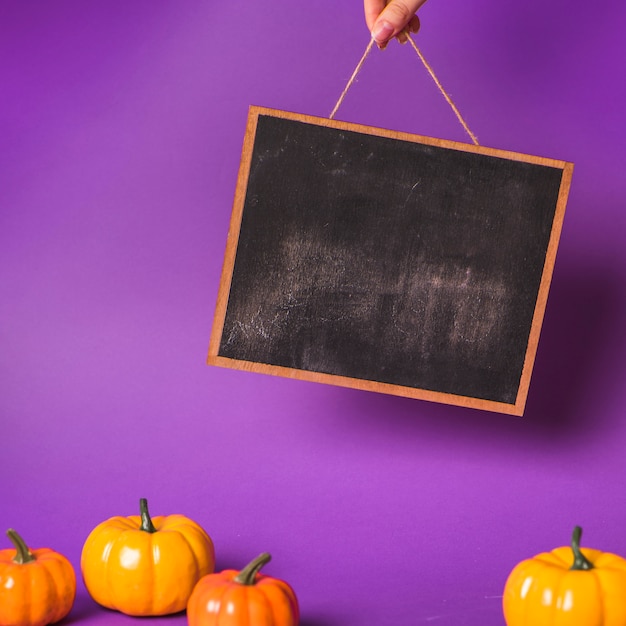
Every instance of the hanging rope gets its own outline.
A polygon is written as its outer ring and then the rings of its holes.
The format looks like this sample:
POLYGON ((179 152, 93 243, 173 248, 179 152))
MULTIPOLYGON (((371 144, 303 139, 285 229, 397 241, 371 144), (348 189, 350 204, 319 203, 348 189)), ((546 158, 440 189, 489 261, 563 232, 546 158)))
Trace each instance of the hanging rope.
MULTIPOLYGON (((478 139, 470 129, 456 106, 449 95, 445 90, 429 64, 411 36, 407 33, 408 40, 411 44, 424 66, 449 105, 452 109, 458 120, 475 145, 479 145, 478 139)), ((371 51, 375 41, 372 37, 354 71, 331 113, 328 118, 333 120, 337 111, 343 102, 347 93, 353 84, 364 63, 371 51)))

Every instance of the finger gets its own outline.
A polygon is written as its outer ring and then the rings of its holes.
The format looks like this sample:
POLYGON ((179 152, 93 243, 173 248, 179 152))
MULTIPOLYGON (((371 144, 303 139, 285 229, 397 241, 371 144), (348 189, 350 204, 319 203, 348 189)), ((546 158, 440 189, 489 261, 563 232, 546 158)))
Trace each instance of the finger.
POLYGON ((368 30, 371 32, 377 19, 382 12, 385 8, 387 4, 385 0, 364 0, 364 5, 365 19, 368 30))
POLYGON ((418 8, 424 4, 425 0, 392 0, 377 18, 372 31, 372 36, 379 45, 387 43, 393 37, 398 35, 407 25, 414 24, 413 19, 418 8))
POLYGON ((395 36, 399 43, 404 44, 408 42, 410 34, 414 34, 418 32, 420 27, 420 22, 418 16, 413 16, 413 17, 404 29, 395 36))
POLYGON ((420 28, 420 21, 417 15, 414 15, 411 19, 408 25, 408 30, 409 32, 414 34, 418 32, 420 28))

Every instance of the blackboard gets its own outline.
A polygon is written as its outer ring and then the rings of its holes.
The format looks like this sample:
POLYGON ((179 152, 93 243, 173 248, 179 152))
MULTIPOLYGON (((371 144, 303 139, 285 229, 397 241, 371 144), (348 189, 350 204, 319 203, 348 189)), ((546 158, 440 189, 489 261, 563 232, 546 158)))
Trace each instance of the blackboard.
POLYGON ((573 169, 572 163, 257 107, 250 109, 208 356, 208 364, 212 364, 519 415, 523 414, 573 169))

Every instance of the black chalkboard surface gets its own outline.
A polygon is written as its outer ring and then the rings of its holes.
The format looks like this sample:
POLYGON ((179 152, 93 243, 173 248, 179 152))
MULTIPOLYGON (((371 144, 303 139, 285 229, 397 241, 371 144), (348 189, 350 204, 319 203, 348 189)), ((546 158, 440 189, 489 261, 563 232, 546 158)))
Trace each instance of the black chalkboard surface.
POLYGON ((250 110, 208 359, 208 363, 519 415, 523 414, 573 168, 570 163, 255 107, 250 110))

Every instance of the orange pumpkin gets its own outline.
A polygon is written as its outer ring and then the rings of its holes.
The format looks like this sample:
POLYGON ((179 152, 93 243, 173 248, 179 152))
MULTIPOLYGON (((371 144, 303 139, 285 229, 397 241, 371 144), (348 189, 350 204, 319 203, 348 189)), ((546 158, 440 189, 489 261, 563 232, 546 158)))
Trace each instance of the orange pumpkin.
POLYGON ((503 597, 503 612, 508 626, 626 626, 626 560, 614 554, 580 547, 582 529, 577 526, 572 533, 571 547, 560 547, 521 562, 513 569, 506 582, 503 597))
POLYGON ((0 625, 5 626, 45 626, 63 619, 70 611, 74 602, 76 591, 76 577, 73 567, 64 556, 48 548, 30 550, 16 531, 9 529, 6 533, 16 549, 0 549, 0 625))
POLYGON ((272 558, 265 552, 239 572, 235 570, 227 570, 203 577, 196 586, 189 600, 187 612, 189 626, 257 626, 297 626, 299 618, 299 611, 297 599, 293 590, 286 582, 259 573, 259 570, 272 558))
POLYGON ((113 517, 97 526, 89 535, 83 547, 81 558, 81 569, 86 588, 94 600, 102 606, 133 616, 153 616, 170 614, 184 610, 192 590, 200 578, 214 571, 215 559, 213 543, 209 536, 197 523, 182 515, 157 516, 150 519, 146 499, 140 499, 140 516, 113 517))

